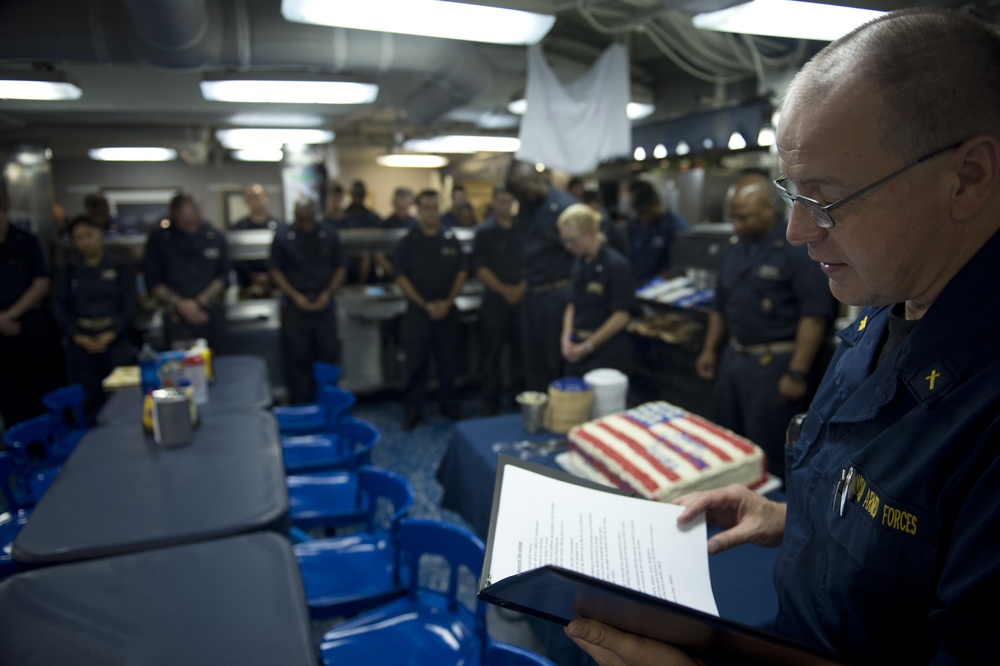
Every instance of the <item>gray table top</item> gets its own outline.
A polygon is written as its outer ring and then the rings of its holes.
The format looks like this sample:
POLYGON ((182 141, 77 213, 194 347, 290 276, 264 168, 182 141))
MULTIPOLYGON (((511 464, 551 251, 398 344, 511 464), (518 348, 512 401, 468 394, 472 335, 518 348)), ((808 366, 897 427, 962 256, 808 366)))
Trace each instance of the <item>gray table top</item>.
POLYGON ((277 426, 273 415, 265 410, 205 415, 190 444, 162 449, 136 422, 95 427, 83 438, 22 529, 13 546, 13 558, 24 563, 49 563, 107 556, 215 538, 262 529, 286 529, 288 501, 277 426))
POLYGON ((278 534, 264 532, 22 572, 0 582, 0 622, 5 637, 0 642, 0 663, 26 666, 60 664, 182 664, 189 666, 228 664, 259 665, 316 665, 316 659, 300 574, 290 543, 278 534))
MULTIPOLYGON (((214 363, 216 380, 209 386, 209 401, 198 408, 201 414, 209 415, 223 412, 270 408, 272 401, 271 390, 267 365, 263 358, 249 355, 216 356, 214 363)), ((142 396, 139 388, 130 388, 112 392, 97 416, 97 424, 103 425, 136 421, 141 416, 142 396)))

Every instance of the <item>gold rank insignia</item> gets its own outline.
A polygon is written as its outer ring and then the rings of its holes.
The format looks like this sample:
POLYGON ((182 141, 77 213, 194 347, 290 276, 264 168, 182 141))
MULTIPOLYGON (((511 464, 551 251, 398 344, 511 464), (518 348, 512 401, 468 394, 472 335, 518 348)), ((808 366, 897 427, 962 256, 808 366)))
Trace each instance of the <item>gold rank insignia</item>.
POLYGON ((774 304, 772 299, 766 297, 761 300, 760 305, 761 311, 765 313, 769 313, 773 310, 774 304))
POLYGON ((604 292, 604 286, 599 282, 594 281, 587 284, 586 287, 586 292, 591 293, 597 295, 602 295, 604 292))
POLYGON ((858 331, 862 331, 865 330, 867 324, 868 316, 866 316, 860 320, 858 327, 858 331))

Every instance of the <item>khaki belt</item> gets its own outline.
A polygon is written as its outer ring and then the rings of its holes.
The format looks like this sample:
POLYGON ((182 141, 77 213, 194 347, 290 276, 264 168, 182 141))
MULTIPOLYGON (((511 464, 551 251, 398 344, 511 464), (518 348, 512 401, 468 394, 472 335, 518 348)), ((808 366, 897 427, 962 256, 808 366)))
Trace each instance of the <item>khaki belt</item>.
POLYGON ((77 326, 93 330, 99 330, 108 329, 112 327, 114 323, 114 319, 110 317, 105 317, 103 318, 77 318, 76 321, 77 326))
POLYGON ((794 340, 748 345, 742 345, 734 338, 730 338, 730 344, 734 350, 742 354, 753 356, 761 356, 794 352, 795 346, 794 340))
POLYGON ((539 293, 550 291, 567 285, 570 283, 568 278, 563 279, 557 280, 552 282, 535 285, 530 285, 529 288, 532 292, 539 293))

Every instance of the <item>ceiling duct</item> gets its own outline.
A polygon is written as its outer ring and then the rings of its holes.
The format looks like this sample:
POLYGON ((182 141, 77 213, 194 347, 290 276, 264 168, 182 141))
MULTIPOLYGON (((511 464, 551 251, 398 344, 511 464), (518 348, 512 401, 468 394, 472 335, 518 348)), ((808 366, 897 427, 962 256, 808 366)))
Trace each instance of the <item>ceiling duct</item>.
POLYGON ((489 88, 493 70, 474 45, 456 41, 290 23, 280 16, 280 3, 269 0, 91 0, 70 4, 59 0, 35 0, 31 2, 0 2, 0 60, 30 62, 38 61, 115 64, 145 64, 170 69, 204 71, 231 69, 247 72, 292 69, 356 75, 403 74, 418 77, 425 82, 402 104, 411 123, 420 126, 433 122, 455 108, 471 101, 489 88))

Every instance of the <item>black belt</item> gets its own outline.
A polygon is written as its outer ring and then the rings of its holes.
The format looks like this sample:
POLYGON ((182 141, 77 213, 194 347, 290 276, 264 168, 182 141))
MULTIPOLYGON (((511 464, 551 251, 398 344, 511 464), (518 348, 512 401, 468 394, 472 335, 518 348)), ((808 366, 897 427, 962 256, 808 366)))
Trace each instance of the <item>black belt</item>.
POLYGON ((530 285, 529 288, 532 292, 541 293, 553 290, 565 286, 569 285, 569 278, 564 278, 552 282, 530 285))
POLYGON ((747 345, 740 344, 735 338, 730 338, 730 344, 734 350, 742 354, 753 356, 760 356, 795 352, 795 341, 793 340, 747 345))

